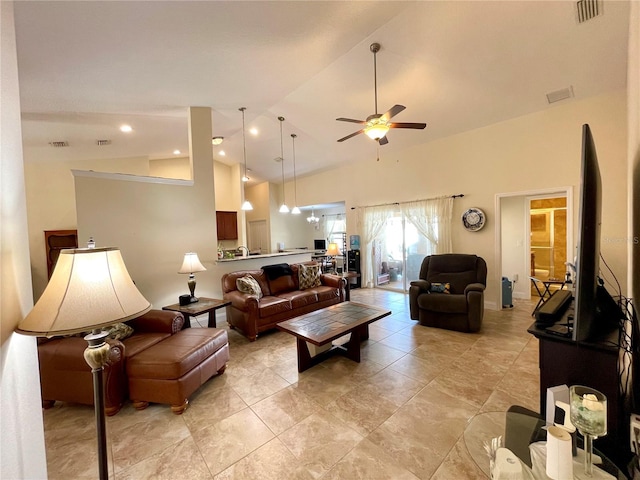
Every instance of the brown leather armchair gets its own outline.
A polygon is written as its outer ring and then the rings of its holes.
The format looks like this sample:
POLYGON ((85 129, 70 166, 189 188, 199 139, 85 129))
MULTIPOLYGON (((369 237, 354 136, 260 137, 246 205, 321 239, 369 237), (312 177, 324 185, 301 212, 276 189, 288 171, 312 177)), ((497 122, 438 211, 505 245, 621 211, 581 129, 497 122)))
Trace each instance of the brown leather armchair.
POLYGON ((475 255, 465 254, 443 254, 427 256, 423 259, 418 280, 412 281, 409 292, 411 318, 419 321, 422 325, 466 332, 476 332, 480 330, 484 309, 484 292, 486 285, 487 268, 484 259, 475 255), (441 293, 436 291, 434 283, 449 284, 449 293, 441 293))
MULTIPOLYGON (((38 346, 42 400, 44 409, 52 407, 56 401, 62 401, 93 405, 93 380, 91 369, 84 359, 83 353, 88 343, 81 337, 55 337, 51 339, 40 339, 38 346)), ((151 310, 145 314, 127 322, 134 330, 134 334, 122 341, 107 339, 111 347, 103 375, 105 402, 105 412, 108 416, 115 415, 120 409, 128 393, 127 379, 125 369, 126 360, 131 357, 180 331, 184 323, 183 315, 177 312, 157 310, 151 310)))

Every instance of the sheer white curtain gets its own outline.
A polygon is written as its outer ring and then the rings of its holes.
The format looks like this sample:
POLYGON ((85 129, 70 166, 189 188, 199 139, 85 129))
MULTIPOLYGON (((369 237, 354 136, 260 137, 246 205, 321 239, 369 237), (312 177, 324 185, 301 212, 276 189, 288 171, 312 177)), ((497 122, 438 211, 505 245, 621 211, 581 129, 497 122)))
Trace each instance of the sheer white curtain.
POLYGON ((380 235, 384 228, 386 222, 392 213, 393 209, 389 206, 377 206, 375 207, 359 207, 356 209, 357 221, 357 229, 360 233, 361 239, 361 274, 362 286, 366 288, 372 288, 375 286, 374 277, 374 273, 376 269, 374 262, 375 260, 372 254, 373 241, 380 235))
POLYGON ((400 206, 406 220, 413 224, 421 235, 431 242, 433 254, 452 253, 451 224, 453 205, 453 198, 449 196, 432 199, 402 203, 400 206))

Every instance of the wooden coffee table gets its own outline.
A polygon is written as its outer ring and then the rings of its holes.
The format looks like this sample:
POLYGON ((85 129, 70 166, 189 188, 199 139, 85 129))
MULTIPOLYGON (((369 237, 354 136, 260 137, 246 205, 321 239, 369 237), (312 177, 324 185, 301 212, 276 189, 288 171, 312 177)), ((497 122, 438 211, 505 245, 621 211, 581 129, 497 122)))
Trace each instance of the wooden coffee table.
POLYGON ((342 302, 277 324, 277 328, 293 335, 297 338, 298 371, 301 372, 319 363, 334 353, 341 353, 353 361, 360 362, 360 342, 369 338, 368 324, 392 314, 390 310, 353 302, 342 302), (350 340, 344 345, 332 345, 332 341, 350 333, 350 340), (321 350, 314 357, 309 350, 321 350))

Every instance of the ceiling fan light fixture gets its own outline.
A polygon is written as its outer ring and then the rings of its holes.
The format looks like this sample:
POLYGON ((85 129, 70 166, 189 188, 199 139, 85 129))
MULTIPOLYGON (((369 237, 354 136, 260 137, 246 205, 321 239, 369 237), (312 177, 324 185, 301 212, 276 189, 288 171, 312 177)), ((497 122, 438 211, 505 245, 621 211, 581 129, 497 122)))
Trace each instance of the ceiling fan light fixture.
POLYGON ((385 136, 389 130, 389 126, 384 123, 375 123, 371 125, 366 127, 365 127, 364 131, 368 137, 374 140, 379 140, 385 136))
POLYGON ((221 144, 222 142, 223 144, 224 137, 220 136, 214 136, 216 137, 212 137, 212 145, 216 146, 221 144))

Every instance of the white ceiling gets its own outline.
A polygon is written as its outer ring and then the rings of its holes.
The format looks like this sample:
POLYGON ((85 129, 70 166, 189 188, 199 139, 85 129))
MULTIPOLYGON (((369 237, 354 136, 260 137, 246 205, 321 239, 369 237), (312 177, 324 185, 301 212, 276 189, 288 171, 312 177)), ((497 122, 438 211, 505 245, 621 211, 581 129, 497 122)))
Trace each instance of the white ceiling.
POLYGON ((358 129, 358 125, 336 121, 337 116, 363 119, 374 112, 372 41, 383 45, 377 56, 380 113, 399 103, 408 108, 393 119, 400 122, 427 122, 426 130, 390 130, 388 145, 380 147, 381 160, 407 147, 548 108, 546 94, 572 85, 576 100, 626 86, 628 2, 605 1, 603 15, 583 24, 577 24, 574 1, 371 2, 367 1, 228 1, 124 1, 17 1, 15 14, 25 160, 43 161, 138 157, 170 158, 174 149, 188 151, 187 110, 190 105, 212 107, 213 135, 225 136, 225 142, 214 150, 214 158, 231 165, 242 161, 241 105, 246 107, 247 127, 259 128, 258 136, 247 135, 248 166, 254 179, 280 180, 280 141, 278 116, 283 116, 285 173, 288 180, 293 174, 290 133, 296 133, 296 174, 303 175, 347 162, 376 157, 376 143, 362 134, 340 144, 336 140, 358 129), (69 148, 52 148, 49 141, 68 140, 69 148), (117 128, 124 123, 132 124, 134 132, 126 135, 117 128), (112 139, 110 146, 96 146, 97 139, 112 139))

